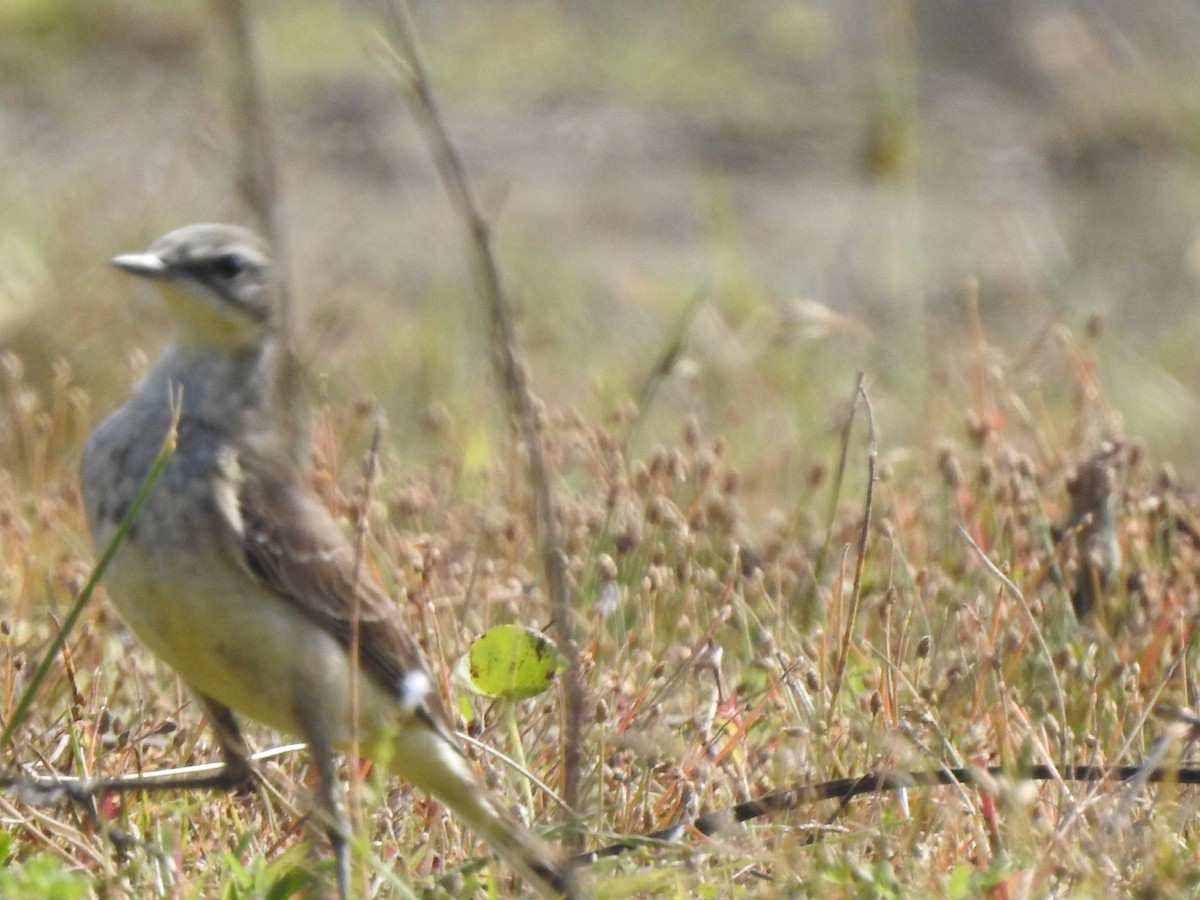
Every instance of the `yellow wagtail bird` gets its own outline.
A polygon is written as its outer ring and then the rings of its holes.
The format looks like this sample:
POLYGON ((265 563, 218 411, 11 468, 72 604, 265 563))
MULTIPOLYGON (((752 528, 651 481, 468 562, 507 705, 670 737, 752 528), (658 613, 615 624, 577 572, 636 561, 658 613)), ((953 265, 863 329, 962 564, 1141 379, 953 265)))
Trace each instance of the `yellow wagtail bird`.
POLYGON ((493 802, 459 748, 416 642, 397 622, 384 591, 356 566, 354 548, 311 489, 288 444, 276 394, 277 317, 267 245, 245 229, 223 225, 193 225, 170 232, 144 252, 114 257, 117 268, 153 280, 175 323, 173 339, 132 397, 91 434, 83 453, 80 483, 96 547, 106 547, 149 471, 173 416, 173 396, 182 396, 177 446, 105 576, 111 598, 129 627, 194 690, 218 735, 229 785, 245 782, 251 771, 235 712, 306 740, 319 776, 319 796, 335 853, 339 892, 345 897, 349 887, 348 829, 341 803, 334 751, 351 743, 351 614, 358 613, 357 737, 362 751, 396 774, 443 801, 529 882, 549 896, 572 896, 570 868, 493 802))

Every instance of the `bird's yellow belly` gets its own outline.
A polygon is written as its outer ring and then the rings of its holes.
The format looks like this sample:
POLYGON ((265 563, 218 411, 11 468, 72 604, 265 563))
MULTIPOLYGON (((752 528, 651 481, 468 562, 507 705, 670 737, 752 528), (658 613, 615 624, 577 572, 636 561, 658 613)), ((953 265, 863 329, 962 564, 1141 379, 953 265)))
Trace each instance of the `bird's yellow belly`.
MULTIPOLYGON (((278 596, 259 587, 242 572, 193 571, 187 579, 151 580, 144 573, 155 568, 136 558, 137 547, 124 547, 117 555, 106 578, 111 598, 124 620, 144 644, 194 688, 236 712, 285 733, 309 737, 311 728, 320 728, 326 740, 338 747, 348 743, 351 679, 348 655, 338 641, 278 596)), ((360 723, 384 722, 396 715, 395 705, 370 678, 358 679, 360 723)))

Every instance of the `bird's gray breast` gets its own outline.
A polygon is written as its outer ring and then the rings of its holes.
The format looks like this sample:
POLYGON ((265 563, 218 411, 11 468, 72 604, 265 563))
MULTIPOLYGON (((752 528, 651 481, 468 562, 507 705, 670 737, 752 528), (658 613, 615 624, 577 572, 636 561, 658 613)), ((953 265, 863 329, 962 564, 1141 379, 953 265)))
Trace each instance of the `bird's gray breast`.
MULTIPOLYGON (((186 417, 180 423, 176 448, 143 504, 127 540, 151 566, 159 558, 166 562, 175 555, 194 558, 199 549, 215 550, 222 541, 225 522, 215 508, 214 486, 221 477, 223 449, 228 443, 222 429, 186 417)), ((81 485, 87 517, 98 552, 102 551, 132 506, 159 454, 170 423, 170 410, 139 407, 135 402, 115 412, 96 429, 85 446, 81 469, 81 485)))

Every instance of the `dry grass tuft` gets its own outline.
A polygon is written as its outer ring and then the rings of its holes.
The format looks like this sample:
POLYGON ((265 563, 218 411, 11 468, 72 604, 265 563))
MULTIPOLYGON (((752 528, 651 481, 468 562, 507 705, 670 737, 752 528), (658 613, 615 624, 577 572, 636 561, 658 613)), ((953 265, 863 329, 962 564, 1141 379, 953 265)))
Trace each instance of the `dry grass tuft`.
MULTIPOLYGON (((826 527, 827 479, 798 507, 763 523, 745 511, 781 503, 761 474, 729 462, 722 439, 688 418, 675 442, 638 453, 627 442, 628 407, 600 424, 561 410, 543 409, 540 428, 559 504, 569 586, 580 620, 580 653, 587 698, 581 812, 591 847, 736 803, 783 785, 886 768, 927 769, 942 765, 1137 762, 1166 731, 1152 713, 1165 704, 1187 707, 1200 556, 1187 493, 1143 454, 1126 449, 1112 512, 1121 565, 1081 624, 1070 600, 1086 561, 1068 487, 1090 455, 1006 415, 1021 395, 996 373, 987 388, 996 408, 989 428, 951 426, 933 451, 883 465, 862 566, 862 605, 836 703, 831 691, 853 580, 865 447, 852 430, 847 479, 826 527), (825 544, 834 548, 823 576, 813 580, 825 544), (980 561, 972 541, 1013 588, 980 561)), ((1197 876, 1190 824, 1197 803, 1189 788, 1013 784, 988 797, 971 787, 926 788, 758 821, 713 840, 689 839, 599 863, 587 881, 606 897, 702 890, 772 896, 795 891, 973 893, 1003 885, 1010 893, 1189 888, 1197 876)), ((483 486, 450 461, 410 472, 385 453, 383 479, 371 496, 369 560, 396 600, 396 612, 419 635, 468 732, 502 750, 510 749, 497 709, 464 697, 447 675, 471 638, 495 622, 548 623, 553 609, 538 587, 540 563, 517 460, 495 458, 483 486)), ((319 877, 322 844, 305 825, 302 756, 268 763, 271 788, 264 796, 104 798, 94 813, 67 805, 41 809, 4 797, 9 865, 33 878, 49 856, 55 873, 81 873, 94 892, 262 895, 319 877)), ((17 359, 5 358, 0 515, 3 664, 0 679, 7 714, 56 625, 48 613, 65 608, 90 566, 71 464, 88 421, 86 397, 65 373, 48 394, 24 384, 17 359)), ((140 648, 102 602, 90 607, 9 756, 23 772, 110 775, 211 761, 216 751, 181 686, 140 648)), ((435 805, 399 784, 368 783, 362 840, 375 895, 390 895, 387 877, 461 894, 479 877, 468 864, 482 849, 435 805)), ((330 402, 316 418, 314 482, 350 527, 360 512, 360 458, 370 439, 369 409, 330 402)), ((554 695, 526 702, 519 720, 528 766, 553 787, 560 780, 561 705, 554 695)), ((516 776, 488 755, 477 760, 505 797, 516 798, 516 776)), ((562 819, 553 799, 535 790, 526 820, 546 824, 562 819)), ((1095 400, 1077 408, 1066 434, 1089 429, 1095 400)), ((881 458, 899 460, 899 449, 882 445, 881 458)))

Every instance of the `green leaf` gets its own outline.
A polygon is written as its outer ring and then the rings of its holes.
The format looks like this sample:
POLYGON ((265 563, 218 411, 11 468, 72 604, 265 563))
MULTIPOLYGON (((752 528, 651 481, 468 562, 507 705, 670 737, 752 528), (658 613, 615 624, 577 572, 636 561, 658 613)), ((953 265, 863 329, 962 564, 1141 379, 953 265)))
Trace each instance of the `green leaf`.
POLYGON ((468 652, 459 661, 457 672, 473 692, 488 697, 506 699, 522 699, 536 696, 549 688, 557 672, 564 668, 565 660, 553 642, 542 633, 517 625, 501 625, 490 629, 473 642, 468 652))
POLYGON ((36 897, 45 900, 79 900, 89 895, 91 881, 84 874, 69 871, 66 864, 57 857, 46 854, 37 854, 19 863, 8 861, 0 873, 0 897, 36 897))
POLYGON ((952 900, 970 896, 972 892, 971 888, 974 871, 973 867, 965 864, 959 864, 950 873, 945 885, 946 896, 952 900))

